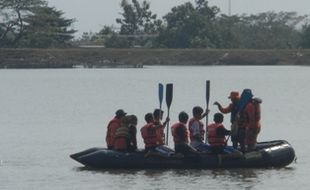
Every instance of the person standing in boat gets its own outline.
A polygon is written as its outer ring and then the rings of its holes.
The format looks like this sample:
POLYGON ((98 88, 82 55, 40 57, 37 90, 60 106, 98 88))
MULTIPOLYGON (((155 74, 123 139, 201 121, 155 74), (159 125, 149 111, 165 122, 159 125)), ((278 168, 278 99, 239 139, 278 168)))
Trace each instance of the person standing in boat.
POLYGON ((175 146, 175 153, 180 153, 184 155, 190 155, 192 154, 199 155, 199 151, 198 153, 197 150, 188 144, 189 140, 189 134, 188 130, 186 126, 189 118, 188 114, 185 112, 183 111, 179 113, 179 122, 176 123, 171 126, 171 129, 174 142, 175 146))
POLYGON ((204 118, 208 113, 208 111, 204 113, 203 114, 203 109, 199 106, 195 106, 192 111, 194 117, 189 120, 188 128, 190 133, 190 145, 195 148, 203 144, 204 144, 204 133, 205 135, 204 125, 200 120, 204 118))
POLYGON ((137 130, 136 129, 137 121, 137 117, 134 115, 130 115, 123 117, 121 121, 121 126, 116 130, 114 142, 114 149, 118 151, 131 152, 133 152, 137 150, 137 145, 136 134, 137 130))
POLYGON ((230 131, 226 129, 222 123, 224 118, 223 114, 219 113, 215 113, 214 115, 214 119, 212 120, 215 122, 209 125, 208 126, 208 142, 210 146, 213 153, 219 154, 224 153, 224 148, 225 148, 227 144, 225 136, 230 134, 230 131))
POLYGON ((107 127, 106 140, 108 150, 109 149, 113 149, 115 134, 116 130, 121 126, 121 120, 127 113, 123 111, 125 110, 120 109, 116 111, 115 116, 109 123, 107 127))
POLYGON ((159 109, 155 109, 153 113, 153 117, 154 121, 153 123, 156 129, 157 141, 157 145, 164 145, 165 143, 165 135, 164 130, 166 125, 170 120, 171 119, 167 117, 165 121, 162 124, 161 121, 164 112, 163 111, 159 109))
POLYGON ((259 98, 252 98, 246 105, 246 106, 243 112, 245 120, 244 124, 246 132, 245 133, 245 144, 247 149, 246 150, 248 151, 255 150, 256 146, 257 140, 258 135, 261 129, 260 118, 261 120, 261 110, 260 105, 262 102, 263 101, 259 98))
MULTIPOLYGON (((231 101, 231 103, 226 107, 222 107, 222 106, 218 101, 214 102, 214 105, 216 105, 221 113, 228 114, 226 113, 231 113, 230 121, 231 123, 231 139, 233 146, 233 148, 237 149, 238 147, 238 143, 239 143, 241 147, 244 147, 244 136, 245 131, 241 128, 239 130, 237 119, 238 107, 238 103, 240 98, 239 93, 238 91, 233 91, 229 94, 231 95, 228 97, 231 101)), ((240 148, 243 149, 245 148, 240 148)))
POLYGON ((146 123, 141 129, 141 134, 145 144, 145 152, 152 151, 154 151, 157 146, 157 137, 155 125, 152 123, 154 122, 153 118, 153 114, 152 113, 148 113, 145 115, 145 119, 146 123))

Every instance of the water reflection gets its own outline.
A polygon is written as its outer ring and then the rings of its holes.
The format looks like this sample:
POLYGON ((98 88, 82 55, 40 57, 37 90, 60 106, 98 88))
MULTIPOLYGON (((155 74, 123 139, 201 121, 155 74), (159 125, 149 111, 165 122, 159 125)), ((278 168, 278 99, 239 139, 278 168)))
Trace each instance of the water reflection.
MULTIPOLYGON (((129 189, 193 189, 199 189, 203 186, 208 186, 209 189, 259 189, 264 187, 281 186, 280 182, 277 179, 288 181, 296 175, 296 167, 275 168, 257 169, 243 169, 239 168, 235 169, 163 169, 149 169, 145 170, 141 169, 107 169, 97 170, 85 167, 78 167, 73 169, 83 175, 81 176, 88 176, 92 179, 95 175, 98 179, 104 179, 104 182, 100 182, 106 185, 105 186, 110 187, 114 184, 118 184, 118 187, 129 189)), ((287 184, 290 186, 293 184, 287 184)))

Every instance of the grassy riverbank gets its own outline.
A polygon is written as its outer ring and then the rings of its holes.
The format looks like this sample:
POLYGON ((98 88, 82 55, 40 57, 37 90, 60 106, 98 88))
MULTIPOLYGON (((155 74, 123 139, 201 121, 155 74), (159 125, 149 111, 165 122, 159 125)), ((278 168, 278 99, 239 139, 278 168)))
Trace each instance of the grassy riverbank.
POLYGON ((144 65, 310 65, 310 50, 220 50, 198 49, 117 49, 95 48, 78 48, 74 49, 0 49, 0 68, 72 68, 77 66, 81 66, 90 68, 97 67, 140 67, 144 65))

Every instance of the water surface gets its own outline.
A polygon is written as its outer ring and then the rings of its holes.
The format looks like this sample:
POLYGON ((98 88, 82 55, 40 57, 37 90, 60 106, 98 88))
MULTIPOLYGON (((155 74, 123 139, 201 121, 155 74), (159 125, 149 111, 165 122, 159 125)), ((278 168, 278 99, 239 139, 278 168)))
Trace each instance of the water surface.
MULTIPOLYGON (((296 187, 300 189, 309 189, 310 183, 308 179, 310 164, 309 137, 310 85, 310 67, 288 66, 243 66, 191 67, 147 67, 143 69, 97 69, 23 70, 0 70, 0 127, 1 131, 0 146, 0 190, 30 189, 34 190, 49 189, 193 189, 292 189, 296 187), (159 82, 174 84, 174 95, 171 107, 171 119, 173 124, 177 119, 177 114, 183 110, 190 113, 193 106, 197 105, 206 106, 205 89, 205 83, 206 79, 211 80, 211 90, 210 107, 212 116, 217 110, 211 103, 218 101, 224 105, 229 103, 228 95, 231 90, 240 90, 250 87, 255 95, 263 99, 262 110, 262 131, 259 137, 259 141, 282 139, 289 141, 295 149, 299 160, 284 169, 241 169, 219 170, 124 170, 94 171, 86 170, 78 163, 69 158, 70 154, 95 146, 105 146, 106 123, 113 117, 116 109, 121 108, 138 116, 140 128, 143 124, 144 113, 152 111, 159 105, 157 87, 159 82)), ((226 116, 224 124, 229 127, 229 116, 226 116)), ((139 146, 143 146, 142 138, 138 136, 139 146)), ((171 136, 169 144, 172 148, 173 143, 171 136)), ((162 106, 166 111, 165 101, 162 106)))

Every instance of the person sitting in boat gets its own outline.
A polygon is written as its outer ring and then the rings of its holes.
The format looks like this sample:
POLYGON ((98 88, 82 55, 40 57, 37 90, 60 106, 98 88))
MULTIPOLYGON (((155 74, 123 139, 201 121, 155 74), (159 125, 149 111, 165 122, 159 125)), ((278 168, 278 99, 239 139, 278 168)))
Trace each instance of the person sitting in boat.
POLYGON ((123 117, 121 121, 121 126, 116 130, 114 142, 114 149, 118 151, 129 152, 137 151, 136 150, 137 148, 136 133, 137 117, 134 115, 129 115, 124 117, 123 117))
POLYGON ((226 147, 227 143, 225 137, 225 136, 230 134, 230 131, 226 129, 222 123, 224 118, 223 114, 219 113, 215 113, 214 116, 214 123, 211 124, 207 126, 208 132, 208 142, 210 146, 213 153, 220 154, 224 153, 224 148, 226 147))
POLYGON ((203 109, 199 106, 195 106, 192 111, 194 117, 189 120, 188 128, 190 133, 190 145, 195 148, 203 144, 204 144, 204 133, 205 135, 204 125, 200 120, 204 118, 208 113, 208 111, 204 113, 203 114, 203 109))
POLYGON ((260 105, 262 102, 263 101, 259 98, 252 98, 246 105, 246 106, 243 112, 245 120, 244 122, 245 130, 245 139, 246 151, 250 151, 255 150, 256 146, 257 140, 258 135, 261 129, 260 118, 261 120, 261 110, 260 105))
POLYGON ((130 115, 129 133, 130 135, 129 148, 129 152, 132 152, 137 150, 137 137, 136 139, 137 133, 137 127, 138 119, 136 115, 130 115))
POLYGON ((176 123, 171 126, 172 134, 175 146, 175 154, 180 153, 186 156, 187 155, 199 155, 199 152, 194 148, 188 144, 189 140, 189 135, 188 130, 186 126, 187 123, 189 118, 188 114, 185 112, 183 111, 179 113, 179 122, 176 123))
POLYGON ((168 116, 166 119, 162 124, 161 121, 161 120, 163 116, 163 111, 159 109, 155 109, 153 113, 154 125, 156 129, 157 139, 157 145, 164 145, 165 143, 165 136, 164 129, 168 121, 169 123, 170 119, 168 116))
MULTIPOLYGON (((229 94, 231 95, 228 97, 231 101, 231 103, 226 107, 222 107, 222 106, 218 101, 214 102, 214 105, 216 105, 221 113, 228 114, 226 113, 231 113, 230 117, 231 127, 231 139, 233 146, 233 148, 237 149, 238 147, 238 143, 239 143, 241 147, 244 147, 244 142, 243 138, 240 138, 240 137, 245 135, 240 134, 245 132, 242 132, 242 129, 238 131, 237 112, 238 114, 238 103, 240 98, 239 93, 238 91, 233 91, 229 94)), ((244 148, 240 148, 243 149, 245 149, 244 148)))
POLYGON ((106 139, 107 147, 109 150, 113 149, 114 141, 115 137, 115 133, 117 129, 121 126, 121 120, 127 113, 123 111, 125 110, 120 109, 116 111, 115 116, 109 123, 107 127, 106 139))
POLYGON ((153 123, 153 115, 152 113, 148 113, 145 115, 145 119, 146 123, 141 129, 141 134, 145 144, 145 152, 152 151, 154 151, 157 146, 157 137, 155 125, 153 123))

